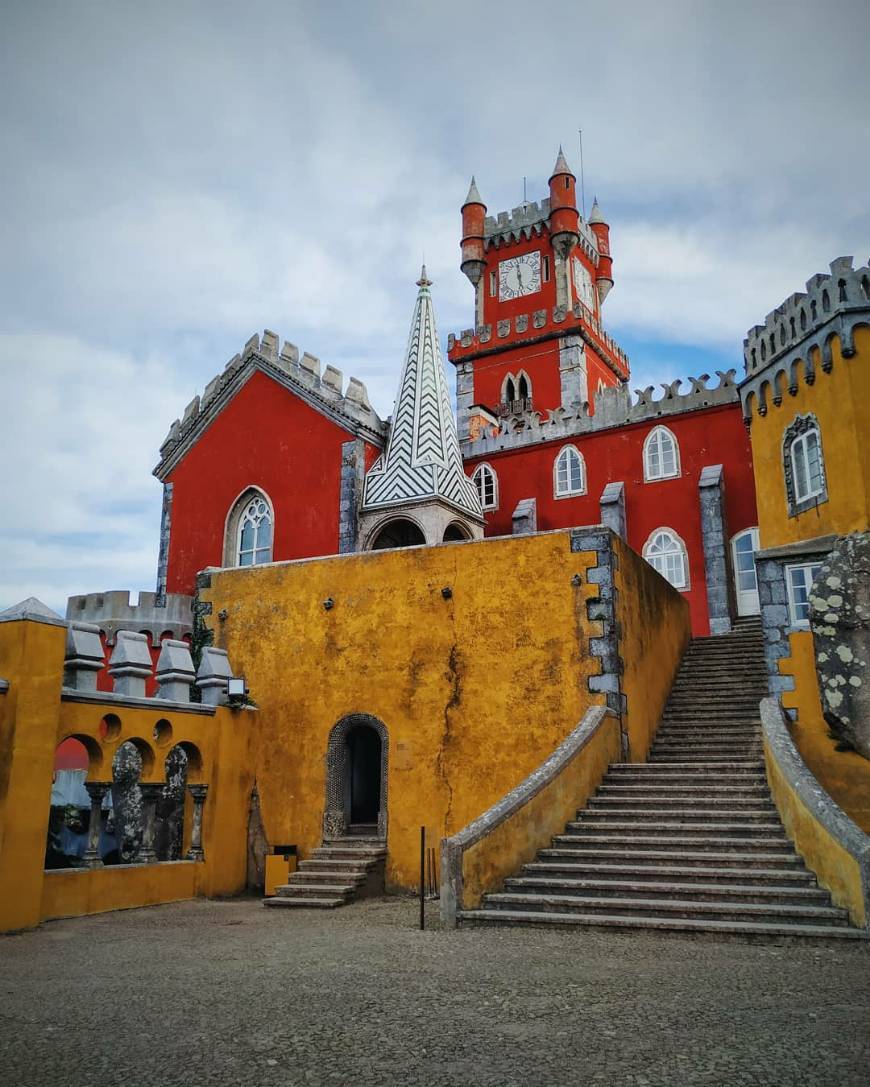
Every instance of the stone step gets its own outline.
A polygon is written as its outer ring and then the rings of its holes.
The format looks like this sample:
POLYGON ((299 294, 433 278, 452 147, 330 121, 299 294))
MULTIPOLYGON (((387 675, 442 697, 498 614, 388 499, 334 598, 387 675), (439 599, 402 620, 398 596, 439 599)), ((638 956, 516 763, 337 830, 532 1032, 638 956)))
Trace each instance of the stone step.
MULTIPOLYGON (((687 772, 745 774, 764 774, 765 768, 764 761, 756 758, 734 759, 723 766, 712 768, 697 760, 687 760, 682 766, 687 772)), ((654 767, 647 763, 613 763, 609 769, 608 777, 614 774, 618 776, 652 776, 666 772, 661 768, 654 767)), ((675 772, 672 768, 668 772, 675 772)))
POLYGON ((353 894, 356 888, 354 884, 345 884, 325 883, 313 884, 295 882, 276 887, 276 896, 290 898, 326 898, 333 897, 341 899, 349 899, 353 894))
POLYGON ((650 765, 673 764, 684 764, 690 758, 699 762, 702 761, 712 767, 721 764, 726 764, 735 757, 735 754, 715 754, 705 755, 700 752, 694 754, 686 753, 670 753, 657 754, 654 749, 650 756, 650 765))
POLYGON ((571 926, 598 928, 604 930, 616 928, 690 933, 725 936, 771 938, 778 939, 790 937, 798 940, 811 939, 826 941, 831 939, 868 940, 865 931, 845 926, 753 921, 698 920, 668 917, 655 917, 613 913, 609 914, 548 913, 516 910, 480 910, 460 911, 457 916, 460 924, 509 926, 516 925, 571 926))
POLYGON ((516 909, 547 912, 577 912, 585 914, 625 912, 698 919, 705 917, 735 921, 758 919, 785 922, 820 923, 833 926, 848 926, 848 911, 830 906, 719 902, 656 897, 642 898, 599 898, 593 895, 578 896, 549 894, 527 894, 500 892, 484 896, 485 909, 516 909))
POLYGON ((303 872, 342 872, 356 875, 365 876, 373 866, 365 861, 345 860, 338 858, 328 858, 324 859, 307 859, 299 862, 298 871, 303 872))
POLYGON ((324 859, 355 860, 366 863, 376 863, 384 859, 387 854, 383 851, 350 849, 338 847, 318 847, 311 851, 309 859, 324 859))
POLYGON ((686 847, 675 849, 662 848, 662 842, 648 844, 657 848, 633 848, 629 845, 623 845, 589 848, 576 843, 576 838, 574 846, 555 846, 538 850, 538 860, 542 862, 586 861, 594 863, 639 863, 649 866, 657 865, 691 867, 714 865, 732 867, 738 865, 743 868, 764 868, 803 869, 803 861, 794 851, 781 850, 765 852, 761 849, 747 850, 690 848, 686 847))
POLYGON ((632 813, 622 817, 605 812, 587 813, 584 818, 567 823, 564 837, 577 834, 586 836, 600 834, 626 833, 647 836, 665 835, 743 837, 750 833, 755 837, 785 838, 785 832, 779 820, 773 820, 767 814, 757 821, 747 817, 731 820, 709 818, 699 822, 664 816, 658 819, 651 818, 649 813, 632 813))
POLYGON ((338 884, 356 887, 365 882, 365 873, 356 874, 352 871, 306 870, 299 869, 288 878, 291 884, 338 884))
POLYGON ((697 807, 702 801, 681 805, 672 803, 662 807, 660 801, 655 806, 645 806, 636 802, 634 806, 623 806, 613 807, 593 801, 588 808, 578 812, 576 821, 568 825, 586 825, 590 817, 597 821, 647 820, 662 821, 675 820, 678 816, 680 821, 700 821, 707 824, 722 822, 751 824, 776 822, 779 827, 778 813, 774 805, 769 801, 762 807, 734 808, 729 801, 728 806, 716 807, 697 807))
POLYGON ((668 797, 692 799, 703 799, 708 796, 723 798, 769 798, 769 789, 767 784, 688 784, 683 782, 671 784, 654 781, 641 781, 629 784, 609 784, 606 780, 600 787, 597 796, 627 797, 668 797))
POLYGON ((745 741, 708 740, 704 741, 695 737, 677 738, 666 737, 656 741, 652 752, 658 755, 670 755, 681 754, 691 758, 696 752, 700 758, 715 754, 717 755, 726 754, 738 757, 762 751, 760 739, 754 737, 745 741))
POLYGON ((598 863, 587 861, 572 861, 567 858, 563 860, 538 860, 523 865, 521 875, 595 880, 601 882, 613 879, 624 879, 632 882, 674 880, 689 884, 695 881, 707 884, 719 882, 784 886, 816 886, 814 874, 803 868, 775 868, 753 867, 741 861, 739 865, 721 866, 699 863, 692 865, 672 863, 644 864, 638 861, 631 864, 617 863, 598 863))
POLYGON ((621 832, 616 827, 610 827, 609 832, 604 830, 597 832, 587 829, 584 833, 557 835, 552 839, 554 847, 596 850, 621 849, 641 851, 674 850, 742 853, 779 851, 790 852, 792 847, 787 838, 764 835, 751 837, 740 834, 704 834, 701 827, 697 834, 687 833, 684 826, 679 833, 664 834, 660 831, 644 834, 634 827, 621 832))
POLYGON ((263 906, 270 908, 295 908, 324 909, 336 908, 346 904, 347 899, 341 898, 289 898, 277 896, 263 899, 263 906))
POLYGON ((730 724, 720 725, 691 722, 669 722, 661 725, 656 735, 656 742, 668 739, 730 740, 750 740, 761 739, 761 730, 758 726, 751 723, 747 724, 730 724))
POLYGON ((771 800, 764 795, 746 797, 727 794, 716 796, 703 795, 700 791, 696 796, 664 795, 597 795, 590 800, 586 810, 606 809, 610 811, 617 809, 636 812, 668 811, 683 811, 687 812, 697 810, 705 814, 714 812, 718 816, 722 810, 754 812, 767 812, 772 816, 776 816, 777 810, 771 800))
POLYGON ((709 883, 672 879, 661 881, 626 879, 599 880, 536 875, 523 875, 505 880, 505 891, 510 893, 531 894, 540 892, 609 898, 670 898, 686 901, 702 901, 711 900, 734 903, 802 904, 830 906, 830 898, 826 889, 810 886, 793 887, 778 885, 768 885, 761 881, 746 883, 723 881, 709 883))

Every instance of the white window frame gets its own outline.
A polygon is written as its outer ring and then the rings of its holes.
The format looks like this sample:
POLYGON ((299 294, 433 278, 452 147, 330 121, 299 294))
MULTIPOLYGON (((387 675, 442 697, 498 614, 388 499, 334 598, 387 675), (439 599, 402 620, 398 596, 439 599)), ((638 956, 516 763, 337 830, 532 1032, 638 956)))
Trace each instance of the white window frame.
POLYGON ((587 478, 585 460, 582 454, 576 446, 572 444, 562 447, 554 460, 553 471, 553 493, 555 499, 562 499, 587 494, 587 478), (560 465, 563 460, 570 461, 572 454, 577 458, 580 470, 580 483, 578 488, 572 488, 570 481, 571 473, 569 468, 566 473, 567 479, 564 490, 560 484, 559 473, 560 465))
POLYGON ((795 503, 797 505, 805 503, 823 494, 825 490, 821 448, 821 436, 818 427, 812 427, 792 440, 789 450, 792 467, 795 503), (811 476, 807 448, 811 437, 815 438, 816 455, 818 464, 818 484, 816 488, 812 489, 811 476), (800 474, 798 470, 798 453, 803 455, 807 489, 805 493, 801 493, 799 488, 800 474))
POLYGON ((472 481, 477 489, 481 504, 481 508, 485 511, 495 510, 499 508, 499 483, 497 474, 490 464, 486 462, 482 462, 475 467, 471 477, 472 481), (493 485, 493 497, 491 503, 485 503, 485 487, 478 484, 478 476, 484 474, 484 471, 490 473, 493 485))
MULTIPOLYGON (((668 428, 662 425, 657 425, 647 434, 643 447, 643 469, 645 482, 657 482, 663 480, 677 478, 681 475, 680 450, 678 441, 675 434, 668 428), (666 437, 673 443, 674 457, 674 470, 666 473, 660 468, 657 473, 653 472, 650 460, 650 452, 654 441, 658 442, 659 436, 666 437)), ((661 450, 659 445, 659 459, 662 463, 661 450)))
POLYGON ((798 608, 802 606, 795 598, 795 587, 792 580, 792 573, 799 571, 811 571, 815 570, 815 574, 811 574, 806 588, 807 596, 807 609, 809 613, 809 594, 815 578, 822 564, 820 560, 815 562, 790 564, 785 567, 785 577, 787 590, 790 622, 792 627, 803 630, 808 630, 810 626, 809 614, 804 618, 798 616, 798 608))
MULTIPOLYGON (((225 567, 240 568, 241 546, 241 535, 246 512, 251 503, 256 500, 264 502, 267 508, 272 530, 268 558, 249 564, 253 566, 274 561, 275 530, 276 524, 274 505, 268 495, 262 488, 252 485, 244 489, 231 504, 225 523, 223 563, 225 567)), ((255 550, 267 550, 260 548, 255 550)))
POLYGON ((645 560, 678 591, 685 592, 690 590, 691 585, 688 550, 682 537, 668 526, 661 526, 652 531, 644 544, 642 555, 645 560), (658 568, 649 556, 649 551, 658 536, 663 533, 667 533, 677 544, 682 557, 684 581, 682 584, 674 584, 663 571, 658 568))

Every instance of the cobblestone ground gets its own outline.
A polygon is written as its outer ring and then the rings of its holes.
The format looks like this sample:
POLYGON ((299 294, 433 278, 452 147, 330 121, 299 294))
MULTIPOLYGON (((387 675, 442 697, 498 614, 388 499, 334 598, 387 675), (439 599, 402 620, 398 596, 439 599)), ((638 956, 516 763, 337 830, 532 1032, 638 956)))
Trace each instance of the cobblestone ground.
POLYGON ((416 905, 402 900, 370 901, 332 912, 267 912, 253 899, 201 901, 53 923, 36 931, 0 939, 0 1084, 44 1087, 186 1085, 408 1084, 519 1087, 538 1085, 859 1085, 870 1083, 870 945, 836 946, 755 945, 657 936, 532 930, 415 931, 416 905))

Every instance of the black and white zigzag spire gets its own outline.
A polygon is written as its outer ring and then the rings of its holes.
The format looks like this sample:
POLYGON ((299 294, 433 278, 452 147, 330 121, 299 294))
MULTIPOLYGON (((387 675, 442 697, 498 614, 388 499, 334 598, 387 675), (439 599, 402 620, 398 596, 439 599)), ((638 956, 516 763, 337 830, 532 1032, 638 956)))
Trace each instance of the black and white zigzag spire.
POLYGON ((434 499, 439 499, 480 520, 482 512, 476 487, 464 473, 455 421, 451 407, 445 370, 436 327, 429 281, 424 264, 418 284, 419 288, 387 449, 367 473, 364 492, 363 509, 370 510, 434 499))

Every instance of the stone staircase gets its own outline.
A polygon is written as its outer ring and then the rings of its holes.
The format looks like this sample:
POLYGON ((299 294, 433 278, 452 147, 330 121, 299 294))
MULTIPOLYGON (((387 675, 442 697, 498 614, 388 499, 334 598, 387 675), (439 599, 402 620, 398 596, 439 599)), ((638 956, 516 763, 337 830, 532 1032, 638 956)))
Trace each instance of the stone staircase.
POLYGON ((277 888, 275 896, 263 900, 264 906, 271 908, 333 908, 347 904, 357 898, 383 894, 386 848, 383 839, 373 836, 351 836, 324 840, 322 846, 312 851, 311 857, 300 862, 297 871, 291 874, 288 883, 277 888))
POLYGON ((479 909, 459 912, 459 923, 479 925, 565 925, 783 937, 864 938, 864 933, 850 926, 847 911, 833 906, 828 892, 818 886, 787 838, 767 786, 757 705, 766 692, 761 629, 757 620, 741 620, 731 634, 693 640, 683 660, 647 763, 613 764, 596 794, 559 835, 497 893, 487 894, 479 909))

